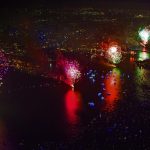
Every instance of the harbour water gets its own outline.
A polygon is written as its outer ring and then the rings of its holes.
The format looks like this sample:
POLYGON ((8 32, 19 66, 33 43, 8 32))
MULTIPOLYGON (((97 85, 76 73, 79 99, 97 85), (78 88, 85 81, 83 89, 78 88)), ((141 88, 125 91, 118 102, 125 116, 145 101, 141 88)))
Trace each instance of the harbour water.
POLYGON ((145 59, 149 59, 149 52, 140 52, 136 55, 126 56, 121 63, 121 64, 116 67, 110 67, 101 65, 98 60, 94 61, 87 57, 83 56, 79 58, 82 70, 82 77, 75 85, 74 90, 63 82, 54 79, 41 77, 37 75, 32 75, 22 71, 10 68, 3 78, 3 85, 1 85, 0 94, 0 149, 13 150, 28 150, 69 149, 97 149, 100 147, 104 149, 119 149, 123 148, 132 149, 146 149, 150 147, 149 141, 150 107, 150 70, 144 68, 136 65, 135 60, 143 61, 145 59))

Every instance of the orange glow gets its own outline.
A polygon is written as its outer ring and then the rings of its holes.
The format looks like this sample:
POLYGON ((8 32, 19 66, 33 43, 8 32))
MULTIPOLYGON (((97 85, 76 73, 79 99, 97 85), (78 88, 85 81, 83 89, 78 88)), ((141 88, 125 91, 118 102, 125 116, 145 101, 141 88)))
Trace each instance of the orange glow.
POLYGON ((79 93, 77 92, 75 92, 71 90, 70 90, 66 93, 65 98, 65 105, 67 114, 67 118, 70 124, 74 124, 78 123, 79 119, 77 113, 81 108, 81 97, 79 93))
POLYGON ((131 55, 135 55, 137 53, 135 51, 131 50, 130 53, 131 55))
POLYGON ((116 67, 109 76, 109 77, 104 80, 104 82, 106 86, 106 90, 104 92, 105 101, 104 108, 106 110, 109 112, 113 111, 114 110, 116 101, 119 100, 120 96, 121 85, 120 72, 116 67))
POLYGON ((130 57, 130 61, 131 63, 135 62, 135 58, 134 57, 130 57))

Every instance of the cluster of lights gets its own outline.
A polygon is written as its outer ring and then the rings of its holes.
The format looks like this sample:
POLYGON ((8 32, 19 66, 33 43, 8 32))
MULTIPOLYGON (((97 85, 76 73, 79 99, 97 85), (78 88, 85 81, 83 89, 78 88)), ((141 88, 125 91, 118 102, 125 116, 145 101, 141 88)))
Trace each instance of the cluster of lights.
POLYGON ((144 46, 147 44, 150 38, 150 32, 149 27, 145 27, 145 28, 139 31, 139 36, 142 42, 141 44, 144 46))
POLYGON ((143 61, 149 59, 150 59, 150 54, 146 52, 140 52, 138 55, 138 61, 143 61))
POLYGON ((116 64, 120 63, 122 56, 121 51, 121 47, 117 45, 113 45, 109 46, 108 50, 106 52, 106 57, 109 62, 116 64))
POLYGON ((92 83, 95 83, 96 79, 97 71, 95 70, 90 69, 87 73, 87 76, 92 83))
POLYGON ((1 50, 0 51, 0 86, 4 83, 2 82, 4 75, 7 73, 8 69, 8 62, 5 56, 1 50))
POLYGON ((66 73, 67 80, 70 85, 70 86, 74 87, 74 84, 78 81, 81 76, 81 73, 79 67, 79 63, 76 61, 67 61, 69 60, 65 61, 65 75, 66 73))

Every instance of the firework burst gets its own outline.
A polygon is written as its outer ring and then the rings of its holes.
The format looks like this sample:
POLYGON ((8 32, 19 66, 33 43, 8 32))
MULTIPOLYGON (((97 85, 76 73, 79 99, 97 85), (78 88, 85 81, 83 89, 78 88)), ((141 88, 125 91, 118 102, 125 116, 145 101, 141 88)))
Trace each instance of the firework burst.
POLYGON ((147 44, 148 44, 148 42, 150 38, 150 28, 149 30, 150 27, 145 27, 144 29, 140 30, 139 31, 139 36, 142 42, 141 44, 144 46, 147 44))
POLYGON ((57 60, 57 69, 58 71, 57 76, 60 76, 60 80, 64 81, 66 83, 72 87, 73 88, 74 88, 74 84, 79 80, 81 76, 80 67, 78 62, 74 60, 69 60, 63 57, 61 57, 61 58, 57 60))
POLYGON ((110 62, 116 64, 120 63, 122 56, 121 51, 121 47, 116 44, 117 45, 110 45, 107 51, 106 52, 106 59, 110 62))
POLYGON ((76 61, 65 61, 65 72, 67 79, 66 78, 67 82, 68 84, 69 82, 70 86, 74 87, 74 84, 80 79, 81 75, 81 73, 79 67, 79 63, 76 61))

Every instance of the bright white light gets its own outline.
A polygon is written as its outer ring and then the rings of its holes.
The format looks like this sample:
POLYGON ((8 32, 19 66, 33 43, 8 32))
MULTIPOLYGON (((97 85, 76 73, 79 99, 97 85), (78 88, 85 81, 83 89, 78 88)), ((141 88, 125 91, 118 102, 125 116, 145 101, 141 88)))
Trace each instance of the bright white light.
POLYGON ((150 36, 150 31, 147 29, 143 29, 143 30, 139 32, 139 35, 141 39, 143 42, 143 44, 147 44, 148 41, 150 36))
POLYGON ((111 62, 115 64, 116 64, 120 63, 122 56, 121 51, 121 47, 117 45, 113 45, 109 47, 106 53, 106 58, 111 62))
POLYGON ((77 74, 78 72, 79 71, 74 68, 70 68, 69 72, 71 77, 74 78, 77 74))
POLYGON ((110 48, 111 53, 113 53, 117 52, 117 47, 113 47, 115 46, 111 47, 110 48))

